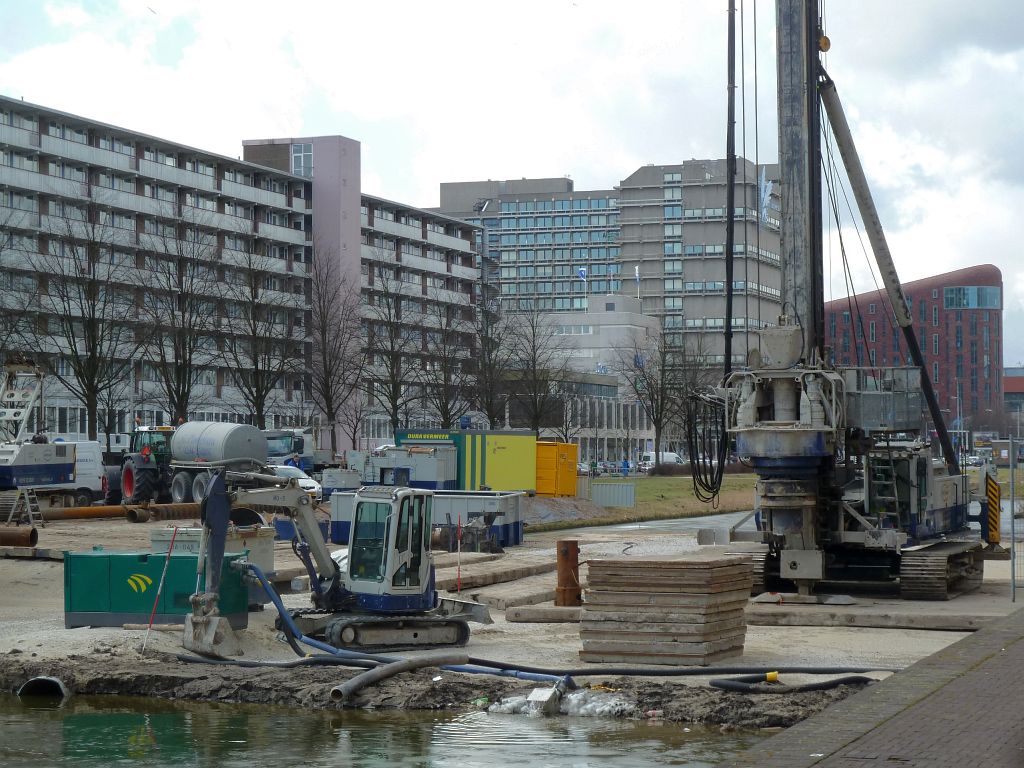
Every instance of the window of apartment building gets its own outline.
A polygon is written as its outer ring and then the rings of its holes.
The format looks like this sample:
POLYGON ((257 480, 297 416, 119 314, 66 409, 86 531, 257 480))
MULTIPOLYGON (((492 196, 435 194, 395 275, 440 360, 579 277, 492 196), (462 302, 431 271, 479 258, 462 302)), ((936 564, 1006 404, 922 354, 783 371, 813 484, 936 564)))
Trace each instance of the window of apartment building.
POLYGON ((938 289, 933 289, 932 292, 932 299, 937 299, 938 297, 938 289))
POLYGON ((690 281, 683 284, 683 290, 688 293, 696 293, 703 292, 706 284, 702 281, 690 281))
POLYGON ((955 346, 958 350, 963 348, 963 330, 961 325, 957 324, 955 328, 955 346))
POLYGON ((875 321, 869 321, 869 342, 876 342, 876 325, 875 321))
POLYGON ((47 203, 47 215, 71 221, 85 221, 86 217, 86 211, 84 207, 78 206, 66 201, 56 200, 49 200, 47 203))
POLYGON ((710 329, 724 329, 725 325, 724 318, 706 318, 705 326, 710 329))
POLYGON ((663 191, 665 200, 682 200, 682 187, 665 187, 663 191))
POLYGON ((666 260, 663 264, 665 274, 681 274, 683 271, 683 261, 676 259, 671 260, 666 260))
POLYGON ((932 368, 932 380, 933 384, 939 384, 940 379, 939 376, 939 363, 933 361, 932 368))
POLYGON ((683 308, 683 297, 665 297, 664 302, 664 307, 666 311, 681 311, 683 308))
POLYGON ((84 167, 70 164, 59 161, 50 161, 48 164, 48 175, 56 177, 68 179, 73 181, 82 182, 86 182, 86 172, 84 167))
POLYGON ((663 172, 663 183, 682 183, 682 176, 681 172, 663 172))
POLYGON ((291 145, 292 171, 293 174, 305 177, 312 177, 313 171, 313 156, 312 143, 297 143, 291 145))
POLYGON ((682 237, 682 224, 664 224, 664 237, 682 237))
POLYGON ((700 317, 696 318, 686 318, 684 322, 684 328, 691 329, 695 329, 704 327, 704 319, 700 317))
POLYGON ((932 353, 938 356, 939 352, 939 334, 932 334, 932 353))
POLYGON ((683 210, 683 217, 686 219, 695 219, 702 218, 704 214, 704 209, 700 208, 688 208, 683 210))
POLYGON ((876 314, 876 304, 874 303, 870 303, 869 306, 869 314, 873 315, 876 314))
POLYGON ((939 326, 939 311, 937 305, 932 305, 932 326, 939 326))
POLYGON ((0 163, 6 166, 11 167, 18 168, 34 172, 38 171, 38 159, 34 156, 26 155, 11 151, 4 151, 0 153, 0 163))
POLYGON ((667 205, 663 207, 663 217, 666 219, 671 219, 682 218, 682 207, 678 205, 667 205))
MULTIPOLYGON (((667 292, 676 292, 684 290, 684 284, 682 278, 670 278, 668 279, 664 279, 664 290, 667 292)), ((690 286, 689 282, 686 286, 690 286)))

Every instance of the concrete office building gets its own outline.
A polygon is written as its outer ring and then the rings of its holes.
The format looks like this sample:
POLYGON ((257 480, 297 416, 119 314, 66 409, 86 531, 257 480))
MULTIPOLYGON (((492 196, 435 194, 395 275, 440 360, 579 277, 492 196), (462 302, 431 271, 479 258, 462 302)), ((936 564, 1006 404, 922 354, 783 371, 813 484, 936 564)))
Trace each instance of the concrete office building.
MULTIPOLYGON (((679 339, 717 365, 723 361, 725 316, 725 160, 692 160, 679 164, 642 166, 611 190, 576 191, 568 178, 441 183, 441 211, 485 227, 488 264, 485 277, 506 310, 535 308, 555 312, 581 311, 587 307, 587 295, 640 295, 643 313, 661 318, 665 329, 680 331, 679 339)), ((735 190, 733 341, 734 363, 744 363, 748 350, 756 346, 755 330, 775 322, 781 311, 781 271, 779 257, 779 199, 775 168, 738 160, 735 190)))
POLYGON ((645 412, 628 385, 617 373, 628 364, 635 348, 644 349, 659 333, 660 319, 640 313, 640 302, 634 297, 610 294, 602 296, 590 295, 588 311, 560 313, 550 319, 557 345, 564 351, 570 369, 580 375, 567 380, 564 385, 572 394, 570 430, 580 449, 580 460, 637 461, 640 454, 653 444, 654 432, 645 412))
MULTIPOLYGON (((993 265, 979 265, 906 283, 902 287, 909 304, 919 345, 940 406, 946 413, 947 426, 956 429, 998 429, 1003 421, 1003 365, 1002 324, 1003 293, 1001 271, 993 265)), ((884 291, 875 291, 825 303, 825 343, 831 347, 837 365, 867 367, 913 365, 902 331, 896 324, 888 298, 884 291)))
MULTIPOLYGON (((618 200, 623 285, 638 291, 645 313, 661 317, 666 330, 677 331, 689 350, 701 353, 710 364, 721 365, 724 360, 725 299, 726 181, 726 160, 691 160, 680 164, 643 166, 620 183, 618 200)), ((732 321, 734 366, 745 364, 747 352, 757 347, 756 329, 775 323, 781 311, 781 284, 778 187, 770 181, 772 170, 739 158, 735 186, 734 260, 732 321)))
POLYGON ((441 183, 439 211, 482 227, 487 235, 482 245, 484 282, 488 293, 493 293, 504 311, 536 310, 547 312, 586 311, 588 296, 619 292, 621 284, 618 237, 618 194, 614 190, 574 191, 572 179, 566 178, 441 183))
MULTIPOLYGON (((148 334, 146 320, 158 307, 180 305, 186 296, 200 295, 208 322, 202 329, 206 353, 197 373, 191 417, 244 422, 253 417, 237 385, 238 367, 225 352, 236 347, 246 309, 224 289, 245 282, 245 273, 260 276, 258 304, 275 336, 301 359, 309 355, 307 339, 311 221, 311 186, 305 178, 23 101, 0 96, 0 239, 5 308, 31 316, 39 345, 29 351, 48 354, 56 371, 70 377, 71 369, 55 333, 62 320, 56 307, 57 285, 75 286, 75 273, 62 271, 78 259, 88 274, 104 273, 103 289, 82 301, 101 302, 105 327, 123 332, 125 350, 148 334), (181 272, 188 263, 189 289, 165 285, 162 278, 181 272), (28 301, 22 308, 11 305, 20 295, 28 301)), ((166 423, 169 418, 156 384, 153 351, 134 353, 124 381, 117 382, 115 433, 129 431, 133 415, 150 424, 166 423)), ((33 425, 72 440, 86 438, 85 408, 51 376, 47 381, 44 423, 33 425)), ((268 427, 301 422, 308 410, 308 388, 302 370, 279 377, 268 400, 268 427)), ((67 308, 71 314, 83 311, 84 305, 67 308)))

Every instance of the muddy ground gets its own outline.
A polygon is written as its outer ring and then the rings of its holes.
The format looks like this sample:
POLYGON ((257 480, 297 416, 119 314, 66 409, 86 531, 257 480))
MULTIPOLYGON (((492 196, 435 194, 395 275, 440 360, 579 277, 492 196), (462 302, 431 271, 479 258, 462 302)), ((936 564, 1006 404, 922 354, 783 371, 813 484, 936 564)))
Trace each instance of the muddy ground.
MULTIPOLYGON (((357 672, 343 667, 256 668, 189 664, 179 661, 181 632, 152 632, 145 656, 140 654, 144 633, 119 628, 63 628, 63 564, 54 560, 0 557, 0 689, 11 692, 32 676, 51 675, 62 679, 75 694, 124 694, 186 700, 272 704, 322 709, 346 706, 385 709, 467 710, 495 705, 503 699, 514 702, 542 684, 499 677, 455 673, 431 668, 403 674, 369 687, 345 704, 330 700, 330 689, 357 672)), ((576 683, 593 687, 585 696, 571 695, 563 699, 563 712, 613 717, 658 717, 673 721, 743 728, 788 727, 855 691, 849 686, 821 692, 750 695, 708 688, 708 678, 716 674, 712 666, 700 677, 675 678, 579 676, 576 683)), ((958 640, 962 632, 807 626, 757 626, 749 625, 743 655, 728 664, 769 669, 787 666, 854 666, 882 670, 899 669, 958 640)), ((504 611, 491 609, 495 624, 473 627, 467 654, 517 664, 563 670, 581 667, 578 623, 541 624, 506 621, 504 611)), ((132 525, 119 521, 70 521, 48 525, 40 534, 40 547, 84 550, 100 543, 109 549, 146 549, 153 524, 132 525)), ((577 533, 583 556, 640 554, 642 547, 696 548, 692 535, 625 533, 577 533)), ((272 610, 250 613, 248 629, 244 631, 245 661, 295 661, 295 656, 274 630, 272 610)), ((554 542, 565 533, 528 535, 526 545, 511 549, 503 556, 511 565, 554 556, 554 542)), ((296 562, 285 542, 274 552, 278 567, 292 567, 296 562)), ((308 592, 283 596, 288 609, 308 606, 308 592)), ((512 586, 530 592, 532 582, 555 578, 551 572, 523 579, 512 586)), ((798 676, 785 682, 811 682, 798 676)))
MULTIPOLYGON (((181 662, 172 654, 148 652, 144 657, 133 649, 98 643, 91 652, 54 659, 40 659, 23 652, 9 651, 0 661, 0 685, 5 690, 15 690, 26 680, 41 674, 60 678, 72 693, 84 695, 120 694, 182 700, 277 705, 319 709, 362 708, 379 709, 464 711, 489 707, 504 700, 511 703, 527 695, 540 684, 482 675, 467 675, 430 668, 404 673, 365 689, 348 702, 335 702, 330 695, 331 689, 360 671, 343 667, 251 668, 181 662)), ((774 695, 749 695, 702 687, 624 677, 579 678, 578 685, 588 689, 589 712, 611 717, 654 718, 675 722, 750 729, 788 727, 858 690, 859 686, 842 686, 834 690, 774 695)), ((562 712, 571 712, 571 696, 563 702, 562 712)))

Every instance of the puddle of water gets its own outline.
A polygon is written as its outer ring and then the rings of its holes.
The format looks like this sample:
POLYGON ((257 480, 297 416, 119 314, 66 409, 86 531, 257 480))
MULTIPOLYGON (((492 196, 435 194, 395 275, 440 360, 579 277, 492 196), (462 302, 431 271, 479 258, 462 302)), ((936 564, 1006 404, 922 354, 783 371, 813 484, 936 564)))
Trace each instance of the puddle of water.
POLYGON ((713 766, 764 739, 761 733, 720 733, 715 729, 688 728, 675 724, 572 717, 540 718, 479 712, 453 716, 426 712, 315 711, 219 704, 170 702, 128 697, 73 697, 60 707, 51 701, 24 702, 12 696, 0 696, 0 765, 7 767, 64 765, 87 766, 216 766, 224 768, 285 765, 297 768, 470 768, 499 766, 503 768, 573 768, 599 765, 603 768, 631 768, 637 765, 668 766, 713 766))

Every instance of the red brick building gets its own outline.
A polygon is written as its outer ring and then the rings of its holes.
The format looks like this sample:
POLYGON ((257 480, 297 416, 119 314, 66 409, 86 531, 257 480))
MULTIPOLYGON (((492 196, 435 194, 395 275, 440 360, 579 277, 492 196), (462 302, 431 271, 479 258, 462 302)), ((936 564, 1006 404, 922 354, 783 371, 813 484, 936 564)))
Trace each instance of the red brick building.
MULTIPOLYGON (((979 265, 904 284, 903 289, 909 303, 915 331, 941 408, 950 414, 947 424, 952 426, 958 412, 957 395, 966 428, 995 428, 1003 423, 1002 278, 1000 270, 994 265, 979 265)), ((882 290, 833 301, 825 304, 825 337, 838 366, 896 366, 913 364, 902 332, 896 323, 888 297, 882 290)))

